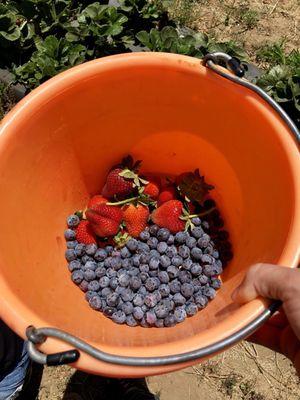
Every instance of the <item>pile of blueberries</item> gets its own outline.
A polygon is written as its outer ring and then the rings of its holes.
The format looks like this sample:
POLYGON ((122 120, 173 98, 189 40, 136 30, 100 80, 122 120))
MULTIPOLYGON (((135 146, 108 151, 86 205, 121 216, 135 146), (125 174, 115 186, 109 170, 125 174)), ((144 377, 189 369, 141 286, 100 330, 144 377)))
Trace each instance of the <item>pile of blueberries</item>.
POLYGON ((140 235, 139 239, 130 239, 123 248, 117 248, 110 245, 100 248, 94 244, 85 245, 76 241, 76 227, 80 221, 76 215, 72 215, 67 219, 68 229, 64 232, 67 243, 66 257, 72 280, 85 293, 85 297, 92 309, 99 311, 119 324, 126 324, 130 326, 155 327, 171 327, 194 315, 201 309, 205 308, 210 300, 216 296, 216 290, 220 288, 221 282, 218 277, 222 272, 222 262, 213 241, 204 229, 208 227, 207 221, 202 221, 197 217, 192 220, 194 227, 191 231, 179 232, 174 235, 167 229, 152 225, 146 228, 140 235))

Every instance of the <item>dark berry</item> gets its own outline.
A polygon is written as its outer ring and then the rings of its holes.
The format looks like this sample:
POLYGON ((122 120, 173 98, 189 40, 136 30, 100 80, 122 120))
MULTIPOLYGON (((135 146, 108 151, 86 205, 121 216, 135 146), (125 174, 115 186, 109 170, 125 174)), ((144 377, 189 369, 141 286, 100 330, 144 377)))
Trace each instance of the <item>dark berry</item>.
POLYGON ((99 295, 96 295, 92 296, 89 300, 89 304, 92 309, 97 310, 101 310, 102 308, 102 303, 101 299, 99 295))
POLYGON ((124 302, 131 301, 133 300, 134 294, 132 290, 128 288, 125 288, 123 292, 121 293, 121 297, 124 302))
POLYGON ((157 328, 161 328, 164 327, 164 320, 162 319, 157 319, 155 323, 155 325, 157 328))
POLYGON ((71 241, 76 239, 76 232, 71 229, 67 229, 66 231, 65 229, 64 236, 67 241, 71 241))
POLYGON ((169 230, 165 228, 160 228, 162 229, 159 229, 157 233, 157 237, 160 241, 164 241, 168 240, 169 236, 170 236, 170 232, 169 230))
POLYGON ((178 244, 182 244, 185 243, 187 236, 186 232, 177 232, 175 236, 175 240, 178 244))
POLYGON ((171 281, 169 285, 170 291, 173 294, 180 292, 181 286, 180 282, 176 279, 172 281, 171 281))
POLYGON ((196 304, 194 303, 187 303, 185 306, 185 310, 187 315, 190 316, 192 316, 196 314, 198 310, 198 308, 196 304))
POLYGON ((84 279, 89 282, 93 280, 95 280, 96 276, 95 271, 91 269, 87 269, 85 270, 84 271, 84 279))
POLYGON ((162 297, 166 297, 169 296, 170 292, 170 289, 168 285, 167 284, 163 284, 161 285, 160 285, 159 289, 158 289, 162 297))
POLYGON ((141 240, 146 241, 150 238, 150 232, 147 230, 145 230, 141 232, 139 237, 140 237, 141 240))
POLYGON ((97 292, 100 288, 100 285, 98 281, 96 280, 92 280, 94 281, 90 281, 88 284, 88 290, 97 292))
POLYGON ((99 283, 101 288, 104 288, 109 286, 110 282, 109 278, 105 276, 104 276, 99 279, 99 283))
POLYGON ((181 287, 181 293, 185 298, 189 298, 193 295, 194 291, 193 285, 189 283, 183 283, 181 287))
POLYGON ((173 297, 173 300, 176 306, 185 304, 186 302, 186 298, 180 293, 175 293, 173 297))
POLYGON ((190 249, 185 245, 181 245, 180 247, 179 245, 178 252, 179 256, 180 256, 184 259, 189 257, 190 255, 190 249))
POLYGON ((75 270, 76 270, 80 269, 82 265, 81 264, 79 260, 75 260, 71 261, 68 265, 69 271, 72 272, 75 270))
POLYGON ((133 301, 134 306, 142 306, 144 303, 144 296, 138 293, 134 296, 133 301))
POLYGON ((187 315, 185 309, 186 308, 181 307, 177 307, 176 309, 175 307, 174 313, 174 317, 175 321, 179 323, 184 321, 186 319, 187 315))
POLYGON ((201 284, 202 285, 206 285, 208 283, 209 279, 206 275, 202 274, 203 275, 200 275, 198 279, 201 284))
POLYGON ((126 302, 122 304, 121 308, 123 312, 127 315, 128 315, 132 314, 134 307, 131 302, 126 302))
POLYGON ((106 299, 107 305, 111 307, 116 307, 118 305, 119 301, 119 295, 116 293, 112 293, 108 295, 106 299))
POLYGON ((164 326, 167 327, 172 327, 176 325, 176 321, 175 320, 174 315, 171 314, 169 315, 165 318, 164 319, 164 326))
POLYGON ((168 248, 168 246, 166 242, 159 242, 157 246, 157 249, 160 254, 164 254, 168 248))
POLYGON ((172 257, 171 261, 172 265, 173 265, 177 267, 181 266, 183 262, 183 261, 182 257, 178 255, 179 256, 175 255, 177 256, 172 257))
POLYGON ((191 266, 192 268, 193 262, 190 258, 186 258, 188 259, 183 260, 182 267, 186 270, 190 270, 191 266))
POLYGON ((207 297, 202 295, 200 292, 199 292, 195 294, 194 299, 194 300, 196 304, 199 309, 205 308, 208 302, 207 297))
POLYGON ((129 326, 133 327, 137 326, 137 322, 136 321, 132 315, 127 315, 126 318, 126 324, 129 326))
POLYGON ((107 256, 107 254, 105 250, 103 249, 98 249, 95 254, 94 257, 96 261, 104 261, 107 256))
POLYGON ((139 254, 135 254, 134 256, 133 254, 132 261, 134 266, 139 267, 140 263, 140 256, 139 254))
POLYGON ((169 257, 166 255, 162 255, 160 259, 160 264, 162 268, 166 268, 171 265, 171 261, 169 257))
POLYGON ((220 288, 222 284, 220 279, 216 278, 212 278, 211 283, 212 288, 214 289, 218 289, 220 288))
POLYGON ((177 249, 175 245, 170 245, 172 246, 169 246, 166 252, 166 255, 170 258, 171 258, 177 255, 177 249))
POLYGON ((199 263, 194 263, 191 265, 190 272, 195 276, 199 276, 202 272, 202 268, 199 263))
POLYGON ((75 240, 71 241, 67 241, 66 243, 67 249, 75 249, 78 244, 79 243, 75 240))
POLYGON ((133 276, 132 278, 131 276, 130 282, 130 286, 134 291, 138 290, 141 286, 142 284, 141 279, 137 276, 133 276))
POLYGON ((179 281, 183 284, 183 283, 187 283, 191 281, 192 280, 192 276, 190 272, 186 270, 180 270, 178 276, 179 281))
POLYGON ((195 247, 191 249, 191 256, 197 261, 201 260, 202 252, 200 248, 196 247, 195 247))
POLYGON ((121 257, 113 256, 110 263, 112 268, 115 270, 117 270, 121 269, 122 265, 122 259, 120 258, 121 257))
POLYGON ((202 290, 202 294, 211 300, 215 298, 216 294, 215 288, 214 290, 212 287, 204 287, 202 290))
POLYGON ((156 249, 156 248, 158 244, 158 239, 155 237, 151 237, 151 239, 150 237, 148 241, 147 239, 147 243, 151 250, 152 249, 156 249))
POLYGON ((132 252, 136 251, 138 246, 138 241, 135 239, 131 239, 127 241, 126 245, 128 249, 132 252))
POLYGON ((119 324, 123 324, 126 320, 126 316, 124 312, 120 310, 119 310, 115 312, 114 312, 112 316, 112 320, 117 323, 119 324))
POLYGON ((88 282, 85 280, 84 280, 79 284, 79 288, 84 292, 87 292, 88 290, 88 282))
POLYGON ((155 257, 154 257, 150 259, 149 263, 149 267, 151 270, 155 270, 158 269, 160 263, 160 259, 155 257))
POLYGON ((152 236, 155 236, 157 233, 159 229, 159 228, 158 226, 154 224, 155 225, 151 225, 149 228, 149 231, 152 236))
POLYGON ((109 284, 111 289, 115 290, 117 287, 119 283, 118 280, 118 278, 114 277, 110 279, 110 284, 109 284))
POLYGON ((137 320, 142 320, 143 316, 144 318, 144 313, 142 309, 140 308, 142 307, 134 307, 133 312, 133 317, 137 320))
POLYGON ((191 249, 197 245, 197 240, 193 237, 188 237, 186 240, 186 246, 191 249))
POLYGON ((158 277, 161 283, 165 284, 169 282, 170 278, 169 277, 168 272, 164 271, 159 271, 158 273, 158 277))
POLYGON ((150 293, 145 296, 144 301, 145 305, 149 307, 150 308, 154 308, 158 301, 157 300, 157 299, 156 295, 154 293, 150 293))
POLYGON ((160 282, 159 279, 155 278, 148 278, 145 283, 145 286, 147 290, 151 292, 155 290, 160 286, 160 282))
POLYGON ((78 216, 74 214, 73 214, 68 217, 67 218, 67 223, 68 227, 72 228, 77 227, 80 222, 80 220, 78 216))
POLYGON ((167 272, 170 279, 173 279, 177 277, 179 272, 179 271, 178 267, 174 266, 175 265, 171 265, 167 268, 167 272))
POLYGON ((95 271, 98 267, 98 264, 96 262, 92 261, 87 261, 84 265, 83 269, 85 270, 89 270, 87 269, 95 271))
MULTIPOLYGON (((94 256, 98 248, 96 244, 88 244, 87 246, 86 244, 85 250, 86 254, 90 256, 94 256)), ((101 261, 100 259, 99 261, 101 261)))
POLYGON ((76 259, 77 257, 77 256, 74 249, 67 249, 65 252, 65 256, 66 260, 70 262, 76 259))
POLYGON ((199 217, 196 217, 192 218, 191 222, 196 226, 200 226, 201 224, 201 219, 199 217))

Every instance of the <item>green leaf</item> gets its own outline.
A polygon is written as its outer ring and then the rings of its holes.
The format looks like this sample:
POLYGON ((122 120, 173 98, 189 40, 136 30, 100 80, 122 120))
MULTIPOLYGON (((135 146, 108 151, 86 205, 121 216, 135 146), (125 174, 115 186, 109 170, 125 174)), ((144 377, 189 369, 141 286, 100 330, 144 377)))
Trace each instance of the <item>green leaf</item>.
POLYGON ((145 31, 141 31, 137 33, 136 37, 142 44, 150 49, 152 48, 151 42, 150 39, 150 35, 145 31))

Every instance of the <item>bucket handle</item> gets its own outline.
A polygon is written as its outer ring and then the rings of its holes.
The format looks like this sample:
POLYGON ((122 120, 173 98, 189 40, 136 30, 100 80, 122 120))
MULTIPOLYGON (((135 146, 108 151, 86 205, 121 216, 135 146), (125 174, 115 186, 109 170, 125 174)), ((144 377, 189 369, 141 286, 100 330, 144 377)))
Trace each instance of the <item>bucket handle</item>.
MULTIPOLYGON (((120 365, 140 367, 151 367, 176 364, 190 361, 206 357, 226 349, 238 342, 248 337, 264 324, 281 305, 281 301, 275 301, 255 319, 237 332, 218 342, 212 345, 184 353, 173 355, 158 357, 129 357, 106 353, 90 345, 77 337, 70 334, 59 329, 47 327, 41 328, 36 328, 30 325, 26 330, 26 335, 28 339, 28 353, 32 360, 38 363, 54 366, 77 362, 80 356, 79 350, 102 362, 120 365), (75 347, 74 349, 59 353, 47 355, 39 351, 36 347, 47 341, 45 340, 50 337, 58 339, 75 347)), ((289 128, 293 134, 296 141, 300 142, 300 134, 296 126, 285 112, 267 93, 257 86, 242 78, 243 78, 245 71, 243 64, 236 58, 221 52, 214 52, 206 55, 203 60, 203 65, 222 77, 253 91, 266 101, 279 115, 289 128), (225 65, 230 72, 226 72, 220 65, 225 65)))

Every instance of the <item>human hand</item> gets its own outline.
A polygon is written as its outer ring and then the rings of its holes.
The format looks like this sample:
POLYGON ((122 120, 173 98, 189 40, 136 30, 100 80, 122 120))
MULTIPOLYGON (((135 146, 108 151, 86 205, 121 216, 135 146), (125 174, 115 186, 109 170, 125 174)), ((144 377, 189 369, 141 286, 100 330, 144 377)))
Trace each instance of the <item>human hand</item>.
POLYGON ((253 342, 270 348, 275 351, 280 352, 286 356, 293 362, 299 376, 300 374, 300 270, 281 267, 269 264, 256 264, 250 268, 243 282, 235 291, 232 296, 233 300, 239 304, 243 304, 255 299, 259 296, 275 300, 281 300, 283 304, 281 310, 277 313, 263 326, 248 339, 253 342))

